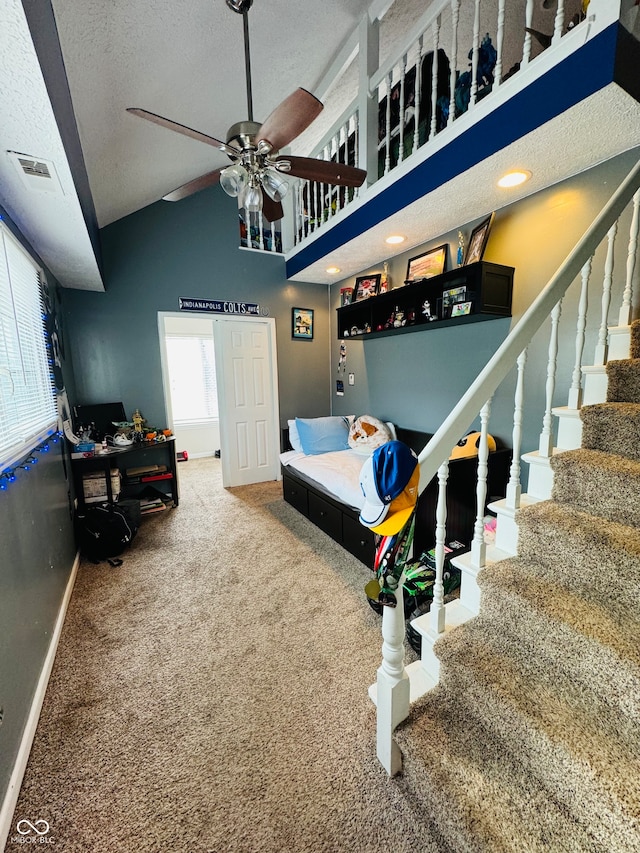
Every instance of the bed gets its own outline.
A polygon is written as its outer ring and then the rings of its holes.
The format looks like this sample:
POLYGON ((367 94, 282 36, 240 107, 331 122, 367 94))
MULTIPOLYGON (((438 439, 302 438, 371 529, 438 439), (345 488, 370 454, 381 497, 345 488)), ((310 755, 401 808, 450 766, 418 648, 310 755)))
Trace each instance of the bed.
MULTIPOLYGON (((359 522, 359 512, 363 498, 359 485, 359 475, 365 456, 356 450, 340 450, 310 455, 291 447, 288 426, 282 430, 280 459, 283 482, 283 496, 286 501, 371 569, 374 557, 374 533, 359 522)), ((467 548, 471 543, 476 516, 476 485, 477 457, 450 461, 447 502, 447 541, 459 541, 467 548)), ((435 545, 435 513, 437 498, 437 482, 435 477, 420 496, 416 512, 415 553, 419 554, 435 545)), ((512 451, 497 446, 489 455, 487 494, 487 503, 505 496, 512 451)), ((419 454, 432 434, 395 426, 395 435, 419 454)))

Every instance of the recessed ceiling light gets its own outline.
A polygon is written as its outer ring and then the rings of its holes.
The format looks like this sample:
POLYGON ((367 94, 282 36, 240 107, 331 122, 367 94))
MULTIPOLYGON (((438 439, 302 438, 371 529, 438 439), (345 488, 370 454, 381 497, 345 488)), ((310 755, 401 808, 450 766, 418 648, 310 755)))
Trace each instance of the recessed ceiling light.
POLYGON ((531 172, 524 170, 514 170, 506 174, 497 181, 499 187, 506 188, 511 188, 519 185, 527 181, 531 176, 531 172))
POLYGON ((405 237, 401 235, 392 235, 387 237, 385 241, 388 244, 399 244, 405 241, 405 237))
POLYGON ((341 271, 340 268, 336 267, 337 266, 333 266, 326 269, 326 272, 333 275, 338 273, 341 271))

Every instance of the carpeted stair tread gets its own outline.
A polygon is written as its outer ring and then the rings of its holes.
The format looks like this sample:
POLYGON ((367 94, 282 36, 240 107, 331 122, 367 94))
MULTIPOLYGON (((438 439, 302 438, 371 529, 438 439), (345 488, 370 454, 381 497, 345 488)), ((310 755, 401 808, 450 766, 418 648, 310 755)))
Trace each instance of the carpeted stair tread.
POLYGON ((607 402, 619 402, 640 403, 640 362, 636 359, 611 360, 606 364, 607 382, 607 402))
POLYGON ((640 493, 640 461, 597 450, 579 449, 566 451, 551 458, 550 463, 554 473, 553 499, 609 520, 640 527, 640 502, 637 498, 640 493))
POLYGON ((520 556, 540 562, 547 575, 558 575, 567 588, 596 603, 601 601, 616 610, 627 606, 637 613, 640 608, 640 531, 630 526, 599 518, 571 507, 549 500, 521 509, 517 515, 519 528, 518 551, 520 556))
POLYGON ((537 781, 520 761, 517 753, 507 753, 502 745, 457 696, 438 686, 415 705, 407 721, 397 729, 396 738, 403 755, 403 775, 412 796, 414 808, 420 808, 431 817, 456 853, 578 853, 611 853, 611 849, 598 843, 590 829, 577 824, 568 813, 537 781))
POLYGON ((586 600, 565 587, 552 574, 543 575, 539 562, 514 557, 486 567, 477 578, 483 594, 480 621, 494 621, 496 634, 502 634, 511 645, 512 656, 517 657, 524 669, 539 660, 542 671, 550 673, 555 680, 575 685, 575 689, 594 691, 603 705, 599 712, 604 718, 613 715, 612 725, 629 738, 640 741, 640 652, 637 639, 640 629, 638 611, 619 614, 606 607, 604 603, 586 600))
POLYGON ((440 684, 456 692, 470 713, 478 715, 508 753, 518 755, 520 760, 556 799, 563 803, 583 826, 588 826, 594 813, 599 813, 598 830, 601 842, 610 841, 612 849, 630 851, 640 839, 637 835, 640 818, 640 751, 636 740, 631 749, 624 732, 618 731, 611 716, 600 720, 587 692, 573 689, 537 669, 535 664, 523 667, 506 638, 500 643, 498 626, 481 618, 472 621, 437 644, 436 652, 442 664, 440 684), (492 641, 487 643, 488 631, 492 641))
POLYGON ((582 448, 599 450, 636 460, 640 460, 640 405, 635 403, 615 402, 606 402, 581 407, 580 413, 582 424, 582 448))

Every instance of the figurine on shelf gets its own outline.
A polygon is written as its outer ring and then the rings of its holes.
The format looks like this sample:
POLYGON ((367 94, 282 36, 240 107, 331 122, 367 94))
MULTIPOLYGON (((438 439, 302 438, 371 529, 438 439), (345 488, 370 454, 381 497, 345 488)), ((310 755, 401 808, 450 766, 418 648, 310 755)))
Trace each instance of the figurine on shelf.
POLYGON ((388 261, 385 261, 383 265, 383 270, 381 278, 379 289, 379 294, 385 293, 391 290, 391 281, 389 276, 388 267, 388 261))
POLYGON ((395 317, 393 324, 394 328, 403 327, 406 323, 405 312, 396 305, 395 313, 394 311, 395 317))
POLYGON ((426 320, 430 322, 435 320, 438 318, 432 314, 431 309, 430 302, 426 299, 422 306, 422 313, 426 320))
POLYGON ((395 311, 391 313, 391 314, 386 322, 384 326, 385 329, 389 329, 394 327, 395 325, 395 311))
POLYGON ((462 266, 464 257, 464 236, 460 230, 458 234, 457 262, 458 266, 462 266))
POLYGON ((137 442, 142 442, 144 439, 143 425, 145 421, 138 409, 136 409, 132 416, 133 430, 133 440, 137 442))
POLYGON ((406 321, 407 325, 414 325, 416 320, 416 313, 414 308, 410 308, 407 312, 407 319, 406 321))

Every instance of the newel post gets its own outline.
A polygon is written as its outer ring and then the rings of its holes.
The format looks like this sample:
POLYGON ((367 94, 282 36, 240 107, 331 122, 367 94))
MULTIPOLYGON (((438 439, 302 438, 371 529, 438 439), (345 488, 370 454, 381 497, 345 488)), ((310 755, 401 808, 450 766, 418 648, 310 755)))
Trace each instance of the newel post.
POLYGON ((399 773, 402 767, 402 754, 393 737, 394 729, 408 716, 410 700, 410 682, 404 666, 404 647, 405 625, 402 580, 396 592, 397 607, 384 606, 382 616, 382 662, 377 672, 377 758, 390 776, 399 773))

